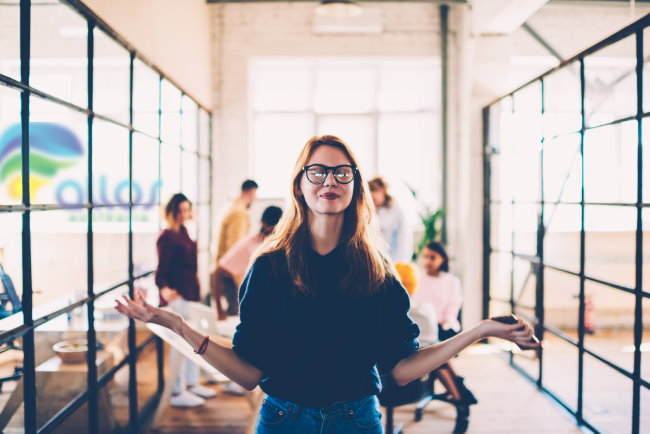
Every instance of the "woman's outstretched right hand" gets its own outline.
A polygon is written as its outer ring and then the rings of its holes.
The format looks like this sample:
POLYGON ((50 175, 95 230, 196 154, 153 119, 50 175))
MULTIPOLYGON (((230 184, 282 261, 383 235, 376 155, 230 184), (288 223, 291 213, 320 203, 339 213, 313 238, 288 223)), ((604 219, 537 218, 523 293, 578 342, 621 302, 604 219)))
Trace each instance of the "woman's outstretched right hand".
POLYGON ((181 315, 168 310, 155 307, 147 303, 138 291, 137 296, 138 301, 130 299, 127 295, 122 296, 122 300, 116 299, 115 309, 126 316, 133 319, 161 325, 175 331, 179 330, 184 321, 181 315))

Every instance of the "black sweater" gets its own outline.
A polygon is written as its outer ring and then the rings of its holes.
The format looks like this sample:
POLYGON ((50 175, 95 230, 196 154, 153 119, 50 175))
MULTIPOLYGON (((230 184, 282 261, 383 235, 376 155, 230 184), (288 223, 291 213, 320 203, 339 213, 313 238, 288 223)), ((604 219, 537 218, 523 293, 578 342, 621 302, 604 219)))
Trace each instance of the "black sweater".
POLYGON ((307 253, 318 295, 312 298, 295 294, 282 253, 259 257, 249 271, 240 289, 240 322, 233 340, 233 351, 263 372, 260 386, 267 394, 308 407, 324 407, 338 401, 355 400, 381 391, 381 385, 378 372, 389 372, 399 361, 418 349, 419 329, 408 316, 409 298, 403 286, 393 278, 387 279, 384 288, 373 295, 360 298, 343 296, 338 280, 346 266, 344 247, 340 246, 323 256, 311 250, 307 253))

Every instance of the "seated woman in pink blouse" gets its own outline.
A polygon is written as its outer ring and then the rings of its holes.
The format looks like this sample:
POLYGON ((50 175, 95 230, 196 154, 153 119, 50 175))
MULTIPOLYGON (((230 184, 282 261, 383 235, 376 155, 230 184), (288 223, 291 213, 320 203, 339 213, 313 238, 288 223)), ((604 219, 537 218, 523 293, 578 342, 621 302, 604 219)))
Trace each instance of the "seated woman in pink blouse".
POLYGON ((429 304, 436 310, 439 330, 439 338, 442 342, 460 332, 460 325, 458 318, 462 303, 461 283, 457 277, 449 273, 449 262, 447 253, 441 243, 431 242, 426 245, 421 254, 424 271, 421 275, 419 288, 411 300, 414 305, 429 304))

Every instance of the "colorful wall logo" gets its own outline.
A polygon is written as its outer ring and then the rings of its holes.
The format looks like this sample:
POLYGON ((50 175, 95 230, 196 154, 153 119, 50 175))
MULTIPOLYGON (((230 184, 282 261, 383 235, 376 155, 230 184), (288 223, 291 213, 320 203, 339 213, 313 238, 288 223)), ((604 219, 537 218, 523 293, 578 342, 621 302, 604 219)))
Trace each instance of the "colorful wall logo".
MULTIPOLYGON (((87 202, 87 179, 73 179, 57 176, 61 172, 78 164, 85 164, 84 147, 73 131, 62 125, 44 122, 32 122, 29 127, 30 161, 30 197, 32 203, 41 203, 37 197, 38 192, 45 186, 53 183, 54 200, 62 207, 77 207, 87 202)), ((133 203, 143 205, 145 210, 157 206, 158 194, 162 183, 157 179, 153 179, 146 190, 135 179, 130 186, 129 179, 123 179, 110 186, 107 174, 95 174, 94 179, 94 205, 118 205, 123 209, 129 209, 129 190, 132 186, 133 203)), ((9 126, 0 136, 0 188, 6 188, 8 197, 19 203, 22 198, 22 170, 21 147, 22 133, 20 123, 9 126)), ((121 220, 124 216, 118 218, 107 211, 105 218, 100 220, 112 221, 121 220)), ((144 216, 141 220, 148 219, 144 216)))
MULTIPOLYGON (((76 165, 84 153, 82 145, 74 133, 65 127, 54 123, 42 122, 34 122, 29 125, 30 161, 30 196, 35 198, 40 189, 51 182, 60 170, 76 165)), ((21 125, 17 123, 10 126, 0 135, 0 184, 6 184, 8 197, 20 202, 22 196, 22 169, 21 148, 22 134, 21 125)))

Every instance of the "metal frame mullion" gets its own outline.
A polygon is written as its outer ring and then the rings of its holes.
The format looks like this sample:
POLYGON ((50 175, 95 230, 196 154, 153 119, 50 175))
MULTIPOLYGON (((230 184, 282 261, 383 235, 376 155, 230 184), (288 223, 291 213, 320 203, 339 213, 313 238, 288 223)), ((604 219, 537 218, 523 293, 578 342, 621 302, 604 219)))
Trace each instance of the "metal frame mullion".
POLYGON ((483 282, 482 307, 482 318, 487 319, 490 315, 490 272, 491 274, 490 260, 492 252, 491 239, 491 182, 492 184, 491 162, 489 150, 490 148, 490 121, 491 107, 486 107, 482 109, 483 132, 482 152, 483 158, 483 268, 482 272, 483 282))
MULTIPOLYGON (((158 97, 157 106, 158 128, 157 132, 158 150, 158 180, 162 181, 162 153, 163 149, 162 144, 162 76, 158 75, 158 97)), ((162 394, 165 385, 164 368, 164 344, 161 338, 156 338, 156 346, 157 356, 156 358, 158 374, 158 386, 157 393, 162 394)), ((162 183, 160 181, 158 189, 158 204, 160 209, 162 203, 162 183)), ((159 230, 161 225, 161 223, 159 219, 159 230)))
POLYGON ((584 362, 584 352, 585 330, 584 325, 585 303, 585 261, 586 257, 585 252, 585 181, 584 170, 585 166, 584 162, 585 114, 585 66, 584 59, 582 56, 579 61, 580 67, 581 122, 580 143, 581 171, 581 215, 580 240, 579 300, 578 331, 578 398, 576 416, 578 423, 582 425, 584 423, 583 414, 584 362))
POLYGON ((87 306, 87 318, 88 324, 87 334, 88 350, 87 361, 88 413, 88 432, 93 434, 98 432, 98 398, 97 375, 97 342, 94 321, 94 260, 93 227, 92 223, 93 213, 93 124, 94 118, 93 114, 94 104, 94 33, 95 25, 94 20, 88 18, 87 37, 87 52, 88 64, 87 71, 88 109, 90 113, 88 117, 88 129, 87 133, 88 141, 88 153, 87 158, 88 168, 87 185, 88 195, 87 200, 89 205, 88 210, 87 235, 87 295, 89 300, 87 306))
MULTIPOLYGON (((545 313, 545 289, 544 285, 545 281, 544 276, 545 271, 544 264, 544 246, 546 225, 545 224, 545 203, 544 176, 545 168, 544 163, 545 137, 544 120, 546 104, 545 101, 545 82, 543 78, 540 81, 540 99, 541 105, 540 109, 541 121, 540 162, 540 200, 539 219, 537 235, 537 256, 540 264, 536 267, 537 271, 537 287, 535 305, 536 327, 536 334, 542 342, 544 337, 545 313)), ((538 388, 542 386, 543 382, 543 349, 540 348, 537 352, 538 360, 538 373, 537 384, 538 388)))
POLYGON ((643 28, 636 31, 636 57, 637 111, 637 223, 635 238, 635 306, 634 341, 635 350, 634 355, 632 414, 632 434, 640 433, 640 419, 641 355, 641 347, 643 332, 642 313, 643 303, 642 285, 643 269, 643 226, 642 221, 643 209, 640 205, 643 201, 643 122, 641 116, 643 109, 643 81, 644 59, 643 28))
MULTIPOLYGON (((26 209, 23 213, 22 244, 23 291, 22 302, 24 325, 27 329, 23 339, 23 366, 24 428, 26 433, 33 433, 37 431, 36 403, 37 399, 36 391, 34 326, 32 313, 33 303, 32 273, 31 262, 31 229, 30 210, 26 209)), ((29 148, 29 113, 31 91, 23 90, 21 94, 21 133, 22 183, 22 200, 25 207, 29 208, 31 202, 29 184, 30 167, 29 148)), ((21 83, 29 87, 30 73, 30 56, 31 0, 20 0, 20 35, 21 83)))
MULTIPOLYGON (((139 424, 137 406, 137 368, 136 364, 138 354, 136 350, 136 336, 135 321, 130 317, 128 331, 128 343, 129 353, 128 357, 129 371, 129 383, 128 387, 129 403, 129 430, 137 433, 139 424)), ((129 297, 135 299, 134 280, 133 241, 133 196, 132 192, 133 188, 133 131, 132 128, 129 132, 129 210, 128 251, 128 275, 129 297)), ((133 101, 134 79, 134 66, 135 52, 130 50, 130 58, 129 73, 130 77, 129 96, 129 124, 132 125, 133 121, 133 101)))
POLYGON ((446 245, 448 236, 447 231, 448 199, 448 100, 448 76, 449 72, 448 51, 448 43, 449 29, 448 25, 449 5, 443 4, 439 6, 440 16, 440 33, 441 55, 441 125, 442 165, 442 207, 443 211, 441 229, 441 242, 446 245))

